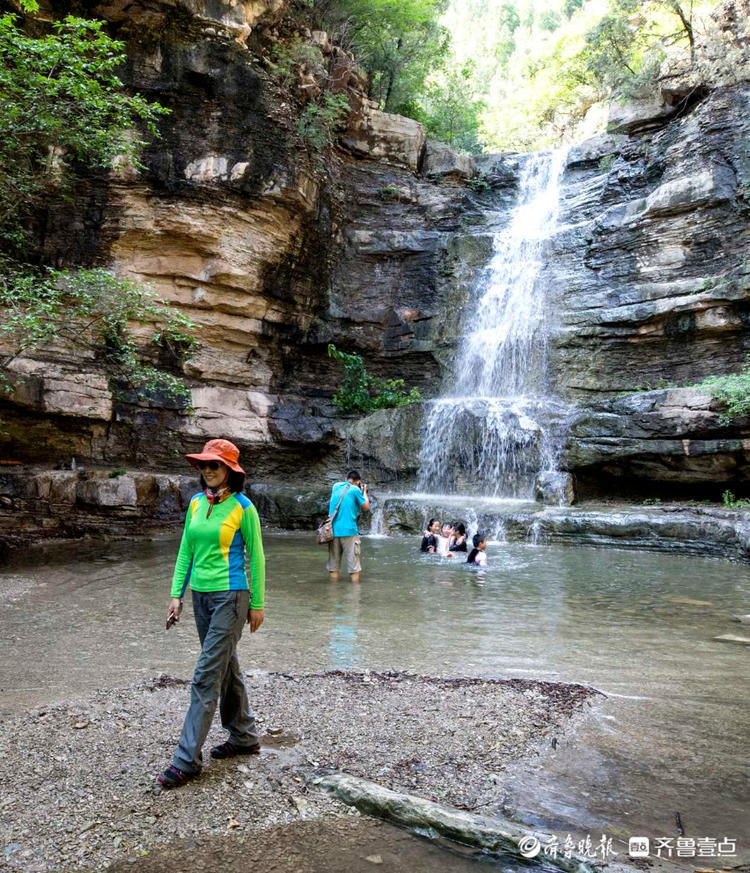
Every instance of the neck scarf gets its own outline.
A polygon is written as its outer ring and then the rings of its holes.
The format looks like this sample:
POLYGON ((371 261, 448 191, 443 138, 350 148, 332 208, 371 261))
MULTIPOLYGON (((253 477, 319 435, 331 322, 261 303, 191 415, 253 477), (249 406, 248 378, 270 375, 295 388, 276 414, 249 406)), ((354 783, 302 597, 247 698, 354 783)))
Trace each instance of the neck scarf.
POLYGON ((230 491, 227 486, 223 486, 222 488, 215 490, 207 488, 203 491, 209 503, 209 507, 206 518, 210 517, 212 511, 215 504, 223 501, 229 495, 230 491))

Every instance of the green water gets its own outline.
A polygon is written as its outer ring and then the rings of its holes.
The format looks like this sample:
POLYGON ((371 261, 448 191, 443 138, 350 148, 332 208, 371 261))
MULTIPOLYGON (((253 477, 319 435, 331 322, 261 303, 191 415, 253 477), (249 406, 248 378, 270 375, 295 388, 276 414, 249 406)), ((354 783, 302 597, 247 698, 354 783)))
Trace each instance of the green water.
MULTIPOLYGON (((404 669, 427 674, 512 676, 587 683, 608 694, 571 742, 561 742, 556 751, 510 775, 507 803, 529 820, 564 830, 569 822, 584 822, 598 838, 602 829, 625 835, 676 836, 675 813, 679 813, 688 836, 737 838, 740 857, 750 856, 747 804, 750 795, 748 674, 750 648, 712 641, 717 634, 750 634, 750 629, 731 621, 731 615, 750 612, 750 568, 726 562, 640 552, 581 548, 490 544, 486 572, 418 553, 418 542, 400 538, 364 539, 362 584, 328 581, 324 553, 307 534, 267 535, 267 621, 260 633, 242 637, 240 659, 245 670, 404 669)), ((164 672, 189 677, 199 649, 189 610, 178 628, 165 634, 163 621, 176 545, 174 540, 113 545, 89 554, 78 549, 60 553, 54 565, 9 567, 0 574, 3 602, 0 712, 9 713, 105 687, 127 684, 164 672)), ((738 859, 704 860, 704 866, 727 866, 738 859)))

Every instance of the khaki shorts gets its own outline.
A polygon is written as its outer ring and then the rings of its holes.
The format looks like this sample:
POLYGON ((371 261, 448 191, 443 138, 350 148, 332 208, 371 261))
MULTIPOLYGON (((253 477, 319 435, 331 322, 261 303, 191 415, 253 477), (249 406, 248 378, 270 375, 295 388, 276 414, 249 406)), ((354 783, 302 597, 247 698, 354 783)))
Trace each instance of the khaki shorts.
POLYGON ((345 537, 335 537, 328 545, 328 555, 327 570, 330 572, 339 572, 342 555, 346 557, 347 572, 350 574, 359 573, 361 569, 360 557, 361 543, 359 534, 345 537))

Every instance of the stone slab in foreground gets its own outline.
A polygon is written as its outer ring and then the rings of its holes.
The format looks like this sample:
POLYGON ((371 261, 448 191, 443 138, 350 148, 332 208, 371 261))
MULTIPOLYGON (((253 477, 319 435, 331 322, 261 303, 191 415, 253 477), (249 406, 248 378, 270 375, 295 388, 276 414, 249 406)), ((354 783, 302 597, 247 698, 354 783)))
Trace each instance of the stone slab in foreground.
MULTIPOLYGON (((532 846, 547 844, 553 835, 526 828, 506 818, 480 815, 439 804, 423 798, 391 790, 373 782, 341 773, 333 773, 313 778, 313 784, 363 813, 376 816, 417 831, 434 833, 451 840, 486 851, 513 856, 519 864, 528 865, 532 846)), ((573 873, 592 873, 596 870, 605 869, 611 873, 634 873, 638 868, 625 862, 590 859, 574 853, 568 858, 561 852, 555 856, 540 852, 533 856, 537 863, 573 873)), ((658 869, 678 869, 676 865, 659 861, 658 869)))

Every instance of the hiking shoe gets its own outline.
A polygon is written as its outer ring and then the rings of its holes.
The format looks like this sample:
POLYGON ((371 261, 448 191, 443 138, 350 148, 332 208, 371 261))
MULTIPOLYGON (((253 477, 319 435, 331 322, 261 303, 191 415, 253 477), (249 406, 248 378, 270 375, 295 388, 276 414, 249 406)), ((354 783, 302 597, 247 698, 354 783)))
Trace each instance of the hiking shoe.
POLYGON ((257 743, 249 746, 239 746, 227 741, 219 745, 212 747, 210 753, 212 758, 217 759, 224 759, 244 755, 255 755, 260 754, 260 744, 257 743))
POLYGON ((161 773, 157 778, 163 789, 170 789, 179 787, 190 781, 200 775, 200 770, 193 773, 183 771, 173 765, 171 765, 161 773))

